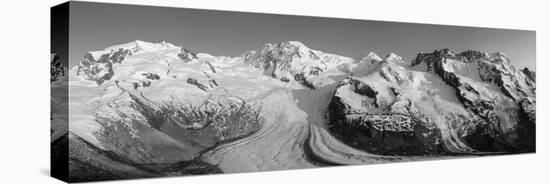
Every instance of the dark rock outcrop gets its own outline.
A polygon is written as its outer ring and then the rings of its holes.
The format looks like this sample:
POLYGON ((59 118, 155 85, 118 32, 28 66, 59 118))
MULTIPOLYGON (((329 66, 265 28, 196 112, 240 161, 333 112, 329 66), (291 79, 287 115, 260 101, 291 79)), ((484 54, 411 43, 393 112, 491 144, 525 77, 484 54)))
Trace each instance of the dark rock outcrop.
POLYGON ((141 74, 147 78, 147 79, 152 80, 160 80, 160 76, 159 75, 154 73, 149 72, 147 73, 143 73, 141 74))
POLYGON ((141 87, 144 88, 148 87, 153 83, 150 81, 140 81, 136 82, 133 82, 132 85, 133 89, 137 89, 141 87))
MULTIPOLYGON (((353 78, 348 78, 340 83, 337 87, 336 91, 328 107, 329 119, 328 127, 332 134, 354 147, 373 153, 388 155, 420 155, 441 153, 444 151, 441 143, 439 143, 439 132, 428 121, 408 100, 402 99, 394 102, 391 106, 397 107, 378 112, 371 112, 367 110, 369 106, 374 107, 378 107, 377 98, 378 91, 366 83, 353 78), (350 100, 360 100, 366 98, 375 99, 370 102, 363 100, 364 109, 354 109, 346 102, 350 100), (358 96, 346 96, 345 93, 340 93, 339 90, 351 90, 358 96), (393 109, 405 109, 405 111, 391 110, 393 109)), ((396 90, 393 91, 398 94, 396 90)))
POLYGON ((378 91, 377 91, 370 86, 365 83, 355 79, 351 78, 349 79, 348 80, 349 84, 353 86, 354 88, 354 92, 355 92, 360 95, 367 96, 371 98, 376 98, 376 96, 378 93, 378 91))
MULTIPOLYGON (((300 74, 295 74, 294 76, 294 80, 301 84, 302 85, 306 87, 311 89, 315 89, 315 86, 309 81, 308 80, 304 74, 302 73, 298 73, 300 74)), ((280 79, 283 81, 284 81, 284 79, 280 79)))
POLYGON ((81 60, 78 66, 76 74, 78 76, 80 76, 87 80, 94 81, 99 85, 101 85, 106 81, 110 80, 114 74, 113 68, 113 64, 117 64, 122 62, 126 57, 132 55, 132 50, 120 48, 116 51, 113 50, 109 53, 102 54, 97 60, 94 57, 91 53, 87 53, 81 60))
POLYGON ((116 51, 111 51, 109 58, 109 59, 113 64, 117 63, 121 63, 125 58, 127 56, 132 55, 132 51, 127 49, 120 48, 116 51))
POLYGON ((214 64, 213 66, 210 62, 206 61, 205 62, 209 67, 212 73, 217 73, 216 68, 215 70, 214 64))
POLYGON ((531 122, 534 124, 536 121, 536 104, 534 100, 529 98, 524 98, 519 102, 521 109, 521 113, 525 115, 527 117, 527 121, 530 122, 531 122))
POLYGON ((207 78, 198 79, 194 78, 188 78, 186 82, 189 84, 194 85, 200 89, 204 91, 207 91, 218 86, 217 82, 213 79, 208 76, 207 77, 207 78))
POLYGON ((158 74, 151 72, 148 72, 140 74, 145 77, 145 79, 139 80, 132 83, 132 85, 133 89, 144 88, 151 86, 151 83, 152 85, 153 81, 160 80, 160 76, 158 74))
POLYGON ((180 58, 183 62, 187 63, 193 60, 194 59, 198 59, 197 55, 193 52, 190 50, 185 48, 181 48, 180 53, 177 54, 178 58, 180 58))
POLYGON ((529 78, 530 79, 534 82, 536 82, 536 72, 534 71, 529 70, 526 66, 523 70, 521 70, 524 74, 528 76, 529 78))

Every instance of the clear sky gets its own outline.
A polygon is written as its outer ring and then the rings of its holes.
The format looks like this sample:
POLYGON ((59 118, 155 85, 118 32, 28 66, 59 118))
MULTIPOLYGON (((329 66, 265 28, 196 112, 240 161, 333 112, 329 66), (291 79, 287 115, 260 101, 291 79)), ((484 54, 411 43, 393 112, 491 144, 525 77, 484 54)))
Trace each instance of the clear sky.
POLYGON ((492 52, 500 51, 505 53, 518 69, 525 67, 535 70, 535 31, 529 31, 464 27, 357 20, 264 14, 158 7, 99 4, 83 2, 72 2, 70 13, 70 66, 74 66, 87 51, 100 50, 113 45, 139 40, 152 42, 162 40, 200 52, 204 52, 214 55, 238 56, 246 51, 259 48, 266 43, 274 43, 291 40, 301 41, 310 48, 330 53, 356 58, 373 51, 382 57, 393 52, 401 56, 406 60, 412 60, 419 51, 430 52, 436 49, 447 48, 459 52, 470 49, 492 52))

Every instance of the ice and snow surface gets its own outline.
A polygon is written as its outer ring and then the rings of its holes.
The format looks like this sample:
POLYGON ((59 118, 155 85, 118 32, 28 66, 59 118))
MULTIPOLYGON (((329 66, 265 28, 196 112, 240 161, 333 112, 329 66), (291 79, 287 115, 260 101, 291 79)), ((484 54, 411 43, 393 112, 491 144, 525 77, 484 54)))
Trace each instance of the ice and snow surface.
MULTIPOLYGON (((202 155, 202 159, 218 166, 224 172, 231 173, 315 167, 322 164, 307 156, 312 153, 319 159, 332 163, 343 164, 357 164, 430 159, 426 157, 400 157, 376 155, 355 149, 343 143, 331 135, 326 129, 326 111, 338 82, 351 74, 379 90, 379 102, 390 101, 395 98, 389 87, 397 89, 411 99, 415 106, 430 116, 440 129, 445 130, 453 128, 442 114, 468 115, 455 95, 456 91, 445 83, 433 73, 427 72, 423 64, 412 67, 400 57, 392 53, 383 59, 373 53, 358 61, 348 58, 311 49, 296 40, 277 44, 267 44, 259 50, 251 51, 242 56, 233 58, 200 53, 189 62, 184 62, 177 56, 182 48, 166 42, 150 43, 139 40, 125 44, 114 46, 101 51, 90 52, 96 60, 102 55, 121 49, 128 49, 132 51, 121 63, 113 64, 114 75, 107 81, 99 85, 95 82, 76 76, 77 67, 70 70, 70 99, 69 131, 85 139, 100 148, 107 148, 94 136, 105 127, 95 121, 97 116, 110 111, 105 109, 114 101, 127 98, 127 93, 140 94, 153 102, 176 101, 192 104, 199 104, 213 95, 231 95, 262 107, 261 115, 264 121, 259 131, 241 139, 218 146, 202 155), (306 76, 318 87, 314 90, 305 87, 297 81, 283 81, 266 73, 265 56, 268 52, 284 61, 290 61, 277 66, 274 73, 287 77, 300 73, 310 73, 314 67, 322 69, 320 74, 306 76), (187 82, 191 78, 198 81, 205 80, 213 80, 218 84, 205 90, 187 82), (148 79, 147 74, 159 75, 159 80, 148 79)), ((444 66, 474 83, 481 81, 476 64, 450 61, 444 66)), ((461 143, 453 131, 442 131, 443 140, 447 142, 448 148, 460 152, 472 152, 470 148, 461 143)), ((138 132, 149 130, 139 126, 127 126, 134 139, 153 139, 138 132)), ((154 142, 165 141, 174 147, 185 148, 185 144, 180 144, 168 137, 142 142, 154 142)), ((360 106, 365 97, 355 96, 347 91, 341 91, 344 95, 357 100, 348 102, 360 106)), ((484 94, 490 95, 499 90, 487 86, 488 91, 480 91, 484 94)), ((166 160, 175 160, 184 158, 167 156, 166 160)))

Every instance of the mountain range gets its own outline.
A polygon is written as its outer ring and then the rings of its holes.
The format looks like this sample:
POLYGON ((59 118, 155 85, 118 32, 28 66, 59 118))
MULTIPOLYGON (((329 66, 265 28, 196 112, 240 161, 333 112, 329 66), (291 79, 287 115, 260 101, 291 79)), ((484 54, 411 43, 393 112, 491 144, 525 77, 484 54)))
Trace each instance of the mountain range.
POLYGON ((471 50, 456 53, 448 49, 440 49, 427 53, 421 53, 407 61, 393 52, 382 58, 372 52, 359 60, 312 49, 298 41, 270 43, 236 57, 217 56, 198 52, 163 41, 147 42, 136 41, 86 53, 77 65, 64 72, 67 67, 59 65, 52 59, 52 149, 68 141, 70 181, 82 181, 221 173, 234 173, 392 162, 535 152, 536 96, 535 72, 526 68, 516 69, 504 53, 489 53, 471 50), (67 101, 60 100, 63 96, 55 93, 68 93, 67 101), (55 92, 58 87, 69 90, 55 92), (59 80, 60 76, 67 76, 65 80, 59 80), (64 102, 69 105, 53 105, 64 102))

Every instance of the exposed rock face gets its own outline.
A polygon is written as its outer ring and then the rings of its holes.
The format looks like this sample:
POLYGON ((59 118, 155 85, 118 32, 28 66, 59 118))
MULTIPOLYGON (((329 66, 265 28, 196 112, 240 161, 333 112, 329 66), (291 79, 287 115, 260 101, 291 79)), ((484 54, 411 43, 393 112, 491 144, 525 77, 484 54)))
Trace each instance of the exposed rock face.
POLYGON ((147 78, 147 79, 152 80, 160 80, 160 76, 157 74, 150 72, 146 73, 141 74, 147 78))
POLYGON ((536 122, 536 105, 534 101, 533 100, 528 98, 524 98, 519 102, 521 109, 522 114, 526 115, 528 119, 529 122, 536 122))
POLYGON ((66 76, 67 67, 64 65, 60 56, 56 54, 52 54, 51 57, 50 65, 51 69, 51 73, 50 78, 51 76, 51 82, 54 82, 59 80, 63 77, 66 76))
POLYGON ((215 70, 214 64, 213 66, 210 62, 206 61, 205 63, 207 64, 210 69, 212 73, 217 73, 216 68, 215 70))
POLYGON ((177 56, 184 62, 187 63, 195 59, 198 59, 197 55, 193 52, 190 50, 185 48, 181 48, 180 52, 177 56))
POLYGON ((127 49, 120 48, 116 51, 111 51, 109 58, 110 60, 113 64, 117 63, 121 63, 124 59, 127 56, 132 54, 132 51, 127 49))
POLYGON ((197 86, 198 88, 204 91, 208 91, 210 89, 214 88, 218 85, 216 81, 207 75, 206 76, 208 77, 199 79, 192 78, 188 78, 186 83, 197 86))
POLYGON ((137 89, 141 87, 144 88, 148 87, 154 82, 152 81, 160 80, 160 76, 158 74, 151 72, 146 72, 148 73, 143 73, 140 75, 144 77, 144 78, 140 80, 133 82, 132 85, 133 89, 137 89))
POLYGON ((528 76, 532 81, 536 82, 536 72, 534 71, 532 71, 525 67, 523 70, 521 70, 524 74, 528 76))
MULTIPOLYGON (((443 150, 441 143, 440 143, 437 129, 431 124, 427 120, 408 100, 402 98, 398 98, 382 111, 376 110, 381 106, 377 102, 378 91, 368 84, 359 80, 352 78, 348 78, 338 84, 336 91, 329 106, 329 128, 332 133, 352 146, 372 153, 394 155, 419 155, 439 153, 443 150)), ((395 89, 393 89, 395 96, 400 96, 399 92, 395 89)))
POLYGON ((140 81, 138 82, 133 82, 132 85, 134 89, 137 89, 141 87, 143 88, 148 87, 153 83, 150 81, 140 81))
POLYGON ((106 81, 110 80, 114 74, 113 64, 121 63, 125 57, 132 54, 132 50, 120 48, 116 51, 112 50, 110 51, 112 52, 103 54, 96 60, 96 59, 92 53, 87 53, 81 60, 78 66, 76 74, 77 76, 81 76, 84 79, 94 81, 99 85, 103 84, 106 81))
MULTIPOLYGON (((307 77, 303 73, 299 73, 294 75, 294 80, 298 82, 305 87, 312 89, 315 89, 315 86, 309 81, 308 81, 307 77)), ((284 77, 279 80, 284 81, 288 82, 289 81, 288 78, 284 78, 284 77)))

